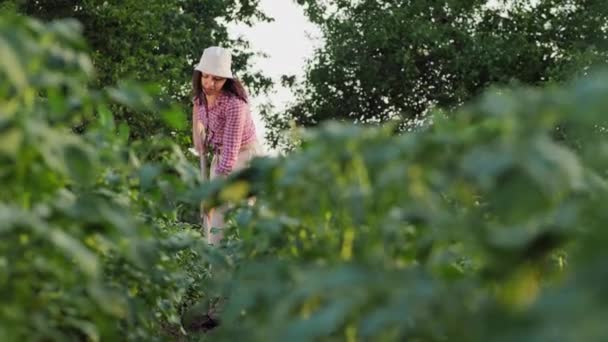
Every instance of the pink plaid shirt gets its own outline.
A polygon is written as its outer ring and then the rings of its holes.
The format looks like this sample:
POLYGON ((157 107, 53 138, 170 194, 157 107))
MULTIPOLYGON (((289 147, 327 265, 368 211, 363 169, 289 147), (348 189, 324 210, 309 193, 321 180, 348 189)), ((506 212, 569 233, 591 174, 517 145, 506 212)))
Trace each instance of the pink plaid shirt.
POLYGON ((256 139, 256 132, 254 123, 250 111, 249 104, 235 96, 222 92, 217 98, 215 104, 207 111, 204 105, 198 105, 198 99, 194 99, 194 108, 195 114, 194 119, 201 120, 204 126, 207 130, 206 145, 210 146, 219 151, 220 160, 216 168, 216 173, 222 174, 226 174, 230 173, 236 163, 239 152, 242 148, 253 143, 256 139))

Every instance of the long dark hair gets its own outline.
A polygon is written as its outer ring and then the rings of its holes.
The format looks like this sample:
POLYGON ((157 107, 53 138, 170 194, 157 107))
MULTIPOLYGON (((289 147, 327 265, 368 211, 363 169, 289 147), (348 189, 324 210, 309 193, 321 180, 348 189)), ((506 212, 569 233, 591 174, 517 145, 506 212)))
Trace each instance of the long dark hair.
MULTIPOLYGON (((240 99, 247 103, 248 103, 248 96, 246 91, 244 87, 241 82, 237 79, 227 79, 224 85, 221 90, 227 93, 240 99)), ((198 104, 201 105, 206 102, 206 98, 204 95, 202 86, 201 82, 202 72, 198 70, 194 70, 192 78, 192 93, 194 100, 198 101, 198 104)))

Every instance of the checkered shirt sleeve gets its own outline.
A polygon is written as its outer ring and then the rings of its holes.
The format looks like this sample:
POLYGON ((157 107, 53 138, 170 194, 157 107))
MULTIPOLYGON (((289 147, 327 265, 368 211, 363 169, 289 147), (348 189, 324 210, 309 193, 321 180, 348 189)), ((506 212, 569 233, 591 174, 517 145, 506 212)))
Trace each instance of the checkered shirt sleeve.
POLYGON ((226 109, 226 120, 222 140, 222 147, 221 158, 216 168, 216 172, 222 174, 227 174, 231 172, 236 163, 241 146, 244 131, 247 118, 248 105, 244 102, 240 100, 230 101, 230 102, 226 109))

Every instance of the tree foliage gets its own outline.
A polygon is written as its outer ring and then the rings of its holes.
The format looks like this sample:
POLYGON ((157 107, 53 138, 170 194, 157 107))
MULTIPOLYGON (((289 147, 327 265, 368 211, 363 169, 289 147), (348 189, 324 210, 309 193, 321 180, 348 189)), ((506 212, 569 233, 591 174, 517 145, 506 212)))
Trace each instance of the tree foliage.
POLYGON ((429 108, 437 106, 446 109, 455 108, 476 96, 492 84, 508 85, 513 84, 539 85, 566 80, 577 74, 583 74, 590 65, 607 62, 607 41, 608 2, 598 0, 579 1, 563 0, 542 0, 533 5, 528 1, 502 1, 470 0, 428 1, 418 0, 404 1, 382 0, 342 1, 300 0, 311 21, 320 26, 325 44, 318 49, 308 63, 304 80, 294 87, 296 102, 283 113, 276 113, 267 119, 270 126, 269 139, 274 145, 281 144, 282 133, 292 119, 298 126, 311 126, 328 119, 346 120, 362 123, 384 122, 390 120, 407 121, 422 118, 429 108))
MULTIPOLYGON (((87 0, 36 1, 2 0, 0 6, 10 6, 24 14, 45 20, 72 18, 78 20, 83 25, 83 34, 89 47, 96 73, 94 84, 99 87, 112 86, 124 80, 134 80, 155 85, 158 102, 180 101, 186 113, 190 110, 190 84, 193 67, 205 47, 213 45, 220 45, 232 48, 235 55, 234 68, 238 77, 242 78, 253 92, 265 91, 270 85, 270 78, 250 69, 250 60, 254 54, 247 41, 240 38, 230 39, 228 32, 228 24, 238 22, 252 23, 270 19, 258 10, 260 0, 186 0, 143 0, 109 1, 87 0)), ((115 112, 118 122, 127 122, 131 128, 131 134, 133 138, 148 137, 159 132, 168 133, 157 113, 123 110, 115 112)))

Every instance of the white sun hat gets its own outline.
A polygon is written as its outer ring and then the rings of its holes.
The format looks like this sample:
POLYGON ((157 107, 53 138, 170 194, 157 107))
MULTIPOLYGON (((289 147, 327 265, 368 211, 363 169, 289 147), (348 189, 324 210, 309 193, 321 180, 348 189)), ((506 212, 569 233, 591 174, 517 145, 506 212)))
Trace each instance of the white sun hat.
POLYGON ((215 76, 232 79, 233 77, 231 69, 232 56, 229 50, 221 47, 213 46, 205 49, 198 64, 196 65, 195 70, 201 71, 201 72, 215 76))

